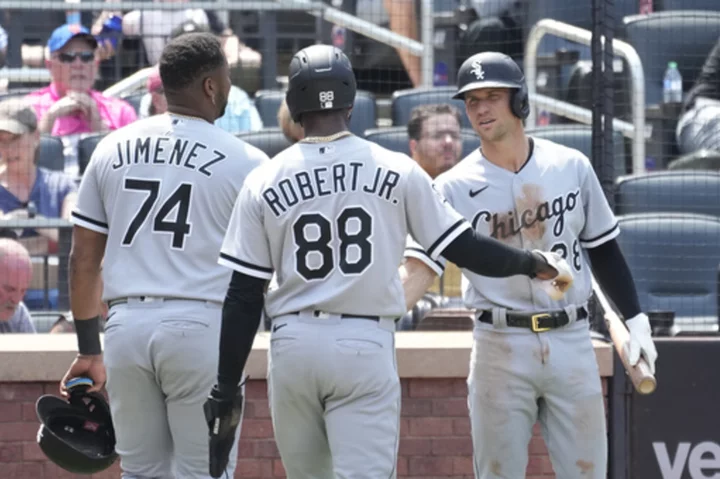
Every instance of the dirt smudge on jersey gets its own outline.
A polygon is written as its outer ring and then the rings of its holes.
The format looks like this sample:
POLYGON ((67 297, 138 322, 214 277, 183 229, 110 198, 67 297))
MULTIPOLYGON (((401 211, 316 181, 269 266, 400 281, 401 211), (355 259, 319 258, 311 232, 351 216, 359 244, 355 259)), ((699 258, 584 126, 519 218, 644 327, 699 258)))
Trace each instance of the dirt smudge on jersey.
POLYGON ((539 244, 545 235, 546 225, 544 221, 537 221, 538 211, 540 205, 544 203, 542 187, 534 184, 524 184, 522 187, 522 195, 515 198, 516 209, 521 216, 520 223, 523 227, 521 233, 526 240, 534 244, 539 244))
POLYGON ((592 473, 594 469, 594 463, 590 461, 581 460, 577 460, 576 464, 580 470, 581 475, 592 475, 592 473))

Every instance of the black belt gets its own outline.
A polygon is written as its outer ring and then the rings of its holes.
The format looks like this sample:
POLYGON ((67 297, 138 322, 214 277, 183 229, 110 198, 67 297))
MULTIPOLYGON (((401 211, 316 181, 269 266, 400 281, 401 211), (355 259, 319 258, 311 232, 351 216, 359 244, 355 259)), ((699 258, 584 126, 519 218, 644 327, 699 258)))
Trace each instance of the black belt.
MULTIPOLYGON (((213 302, 212 301, 196 299, 188 298, 177 297, 157 296, 136 296, 131 299, 136 299, 142 302, 150 298, 157 299, 158 302, 163 301, 163 302, 170 301, 197 301, 205 303, 213 302)), ((130 298, 126 297, 108 301, 108 307, 112 307, 117 305, 126 304, 128 303, 130 298)))
MULTIPOLYGON (((554 311, 538 313, 507 311, 506 316, 507 325, 511 327, 520 327, 530 329, 535 332, 542 332, 561 327, 566 325, 571 321, 565 311, 554 311)), ((489 324, 493 324, 492 311, 485 310, 476 318, 481 322, 489 324)), ((586 319, 588 316, 585 308, 577 308, 577 321, 586 319)))
MULTIPOLYGON (((340 314, 341 319, 363 319, 375 321, 380 321, 380 316, 364 315, 340 314)), ((314 317, 320 317, 325 312, 315 310, 311 312, 314 317)), ((301 313, 300 311, 291 312, 286 314, 293 315, 300 315, 301 313)), ((326 314, 332 314, 331 312, 326 314)))

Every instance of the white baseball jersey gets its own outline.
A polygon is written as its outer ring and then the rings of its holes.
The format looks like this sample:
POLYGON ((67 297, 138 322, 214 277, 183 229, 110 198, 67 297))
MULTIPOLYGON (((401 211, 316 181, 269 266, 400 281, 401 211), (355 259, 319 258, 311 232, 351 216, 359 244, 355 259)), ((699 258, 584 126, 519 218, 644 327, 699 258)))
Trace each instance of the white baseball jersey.
POLYGON ((330 313, 398 317, 406 312, 404 294, 398 271, 409 231, 434 259, 462 232, 471 226, 436 192, 429 176, 408 156, 388 150, 358 137, 351 136, 329 143, 298 143, 282 152, 266 164, 251 173, 238 199, 221 251, 220 263, 245 274, 269 280, 276 273, 277 287, 267 293, 266 312, 271 317, 307 309, 314 309, 330 313))
MULTIPOLYGON (((529 277, 518 275, 506 278, 492 278, 478 275, 463 269, 463 295, 466 306, 483 310, 498 307, 527 311, 562 308, 569 305, 583 306, 592 293, 591 272, 583 248, 593 248, 616 237, 619 233, 618 224, 590 162, 581 152, 543 139, 534 139, 529 159, 519 172, 514 173, 489 162, 478 149, 469 155, 456 166, 436 179, 437 187, 455 209, 468 219, 476 231, 518 248, 559 252, 574 271, 574 282, 561 301, 552 301, 529 277)), ((420 259, 437 272, 441 272, 444 261, 431 261, 416 244, 408 248, 405 255, 420 259)))
POLYGON ((163 296, 223 302, 230 277, 228 270, 217 265, 217 258, 236 198, 248 173, 269 158, 263 152, 201 119, 171 114, 164 114, 141 120, 108 134, 97 146, 81 181, 76 209, 72 212, 72 223, 108 236, 103 266, 104 300, 136 296, 163 296))

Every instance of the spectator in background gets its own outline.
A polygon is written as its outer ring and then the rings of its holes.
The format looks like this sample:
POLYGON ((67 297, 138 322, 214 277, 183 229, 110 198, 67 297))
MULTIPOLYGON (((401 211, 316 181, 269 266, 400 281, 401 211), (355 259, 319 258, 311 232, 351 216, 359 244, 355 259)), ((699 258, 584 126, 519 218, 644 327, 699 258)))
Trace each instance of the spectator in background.
POLYGON ((39 132, 60 136, 81 133, 103 132, 120 128, 136 120, 136 114, 132 106, 123 100, 107 97, 101 93, 92 89, 95 81, 97 65, 95 54, 97 43, 95 39, 86 28, 79 25, 62 25, 53 31, 47 45, 50 57, 46 64, 51 76, 51 84, 47 87, 29 94, 28 98, 32 102, 39 120, 39 132))
POLYGON ((164 90, 157 66, 155 66, 147 79, 146 84, 147 93, 141 98, 139 109, 139 118, 145 118, 167 112, 167 101, 164 94, 164 90))
POLYGON ((30 283, 32 275, 31 259, 27 250, 19 243, 13 240, 5 238, 0 238, 0 333, 36 333, 29 311, 21 301, 30 283))
MULTIPOLYGON (((40 136, 37 119, 33 108, 23 98, 11 98, 0 102, 0 192, 0 219, 23 219, 32 217, 39 220, 46 218, 58 218, 69 219, 77 197, 76 183, 72 177, 61 172, 52 171, 36 166, 36 160, 39 153, 40 136)), ((58 229, 24 229, 19 237, 19 241, 36 256, 57 252, 58 229)))
MULTIPOLYGON (((415 107, 412 111, 407 127, 410 155, 427 174, 433 179, 452 168, 460 161, 462 153, 461 114, 454 106, 446 104, 428 104, 415 107)), ((396 323, 398 330, 413 330, 433 308, 445 306, 450 302, 447 296, 450 289, 458 299, 458 305, 462 306, 460 299, 460 291, 461 271, 453 263, 448 263, 443 277, 444 295, 440 294, 440 278, 436 278, 426 294, 417 304, 396 323)))
POLYGON ((292 144, 296 143, 304 138, 304 130, 301 124, 294 121, 293 120, 289 112, 286 101, 283 99, 277 114, 278 124, 287 140, 292 144))
MULTIPOLYGON (((391 94, 396 90, 421 86, 422 77, 421 62, 420 57, 400 48, 396 48, 341 27, 333 26, 327 42, 345 51, 351 61, 356 76, 358 89, 370 91, 376 94, 391 94)), ((413 40, 419 41, 419 31, 420 19, 416 6, 416 0, 332 0, 332 5, 363 20, 370 22, 413 40)))
POLYGON ((457 164, 462 154, 461 119, 460 113, 454 106, 445 104, 431 104, 427 105, 421 105, 413 109, 407 127, 411 157, 434 179, 440 174, 448 170, 457 164))
MULTIPOLYGON (((235 85, 231 85, 227 104, 224 115, 215 121, 215 125, 232 134, 250 131, 256 131, 263 128, 262 120, 256 108, 247 93, 235 85)), ((140 118, 163 113, 167 110, 167 103, 164 96, 164 91, 158 69, 155 67, 149 76, 147 82, 148 93, 141 98, 140 109, 140 118)), ((186 22, 172 32, 172 38, 191 32, 209 32, 208 28, 199 26, 193 22, 186 22)))
POLYGON ((117 129, 136 120, 136 113, 132 106, 123 100, 109 97, 93 89, 97 74, 98 60, 96 54, 97 42, 85 27, 65 24, 55 29, 48 40, 47 47, 49 59, 45 61, 51 77, 51 84, 47 87, 29 94, 28 98, 34 108, 38 118, 40 132, 62 137, 65 148, 65 171, 77 177, 78 171, 76 146, 81 134, 105 132, 117 129))
POLYGON ((693 87, 687 95, 683 109, 683 113, 678 123, 676 133, 679 149, 682 154, 688 154, 703 149, 714 150, 720 152, 720 38, 708 56, 699 75, 693 87))

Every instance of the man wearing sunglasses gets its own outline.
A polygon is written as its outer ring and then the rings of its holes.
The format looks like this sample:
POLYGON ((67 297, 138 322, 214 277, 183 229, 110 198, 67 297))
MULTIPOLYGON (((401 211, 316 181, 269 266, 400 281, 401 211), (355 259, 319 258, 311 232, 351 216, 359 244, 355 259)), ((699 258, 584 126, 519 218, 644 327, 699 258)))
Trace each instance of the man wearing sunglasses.
POLYGON ((46 62, 52 80, 49 86, 30 94, 29 98, 35 109, 39 120, 39 131, 59 136, 115 130, 136 120, 136 113, 132 106, 123 100, 107 97, 92 88, 96 80, 97 62, 95 54, 98 44, 87 28, 80 25, 71 25, 65 24, 54 30, 47 43, 49 58, 46 62))

